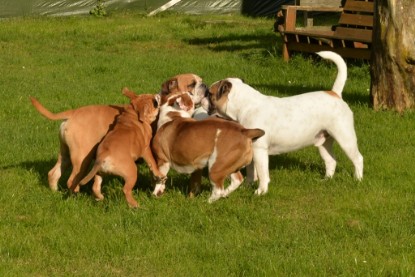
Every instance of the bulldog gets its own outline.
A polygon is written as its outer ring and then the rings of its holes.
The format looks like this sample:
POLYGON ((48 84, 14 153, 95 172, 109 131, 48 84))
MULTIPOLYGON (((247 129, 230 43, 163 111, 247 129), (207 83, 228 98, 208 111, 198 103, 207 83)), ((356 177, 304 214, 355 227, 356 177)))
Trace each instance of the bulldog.
MULTIPOLYGON (((171 167, 180 173, 189 173, 208 167, 210 181, 213 187, 212 193, 209 199, 210 203, 228 195, 242 183, 243 177, 239 170, 251 162, 252 158, 252 141, 264 135, 264 131, 260 129, 245 129, 239 123, 213 117, 198 121, 192 118, 193 104, 190 98, 186 100, 186 94, 171 95, 166 103, 161 106, 160 111, 157 130, 152 142, 152 149, 161 174, 166 175, 171 167), (228 175, 231 179, 231 184, 224 190, 224 181, 228 175), (179 108, 174 105, 179 102, 179 108), (182 108, 187 106, 191 108, 182 108)), ((165 188, 164 182, 158 182, 153 193, 157 196, 163 193, 165 188)))
MULTIPOLYGON (((67 181, 68 188, 75 192, 79 191, 79 181, 85 176, 94 157, 99 143, 108 131, 112 130, 116 119, 125 109, 126 105, 93 105, 81 107, 77 109, 69 110, 57 113, 53 113, 48 110, 35 98, 31 97, 31 102, 38 112, 45 117, 51 120, 63 120, 60 126, 59 134, 60 146, 57 162, 48 173, 48 182, 51 189, 56 191, 58 188, 58 182, 61 176, 62 172, 72 165, 72 171, 67 181)), ((200 77, 194 74, 180 74, 169 79, 162 84, 160 94, 162 104, 165 100, 167 95, 174 92, 181 91, 190 93, 194 99, 195 103, 199 103, 206 93, 207 88, 200 77)))
POLYGON ((101 192, 101 188, 102 178, 100 173, 112 174, 121 176, 125 182, 123 192, 130 207, 134 208, 138 207, 138 202, 132 197, 132 190, 136 183, 137 179, 137 169, 135 163, 136 160, 141 157, 146 161, 150 169, 156 177, 160 179, 164 177, 159 171, 151 151, 150 144, 152 137, 152 130, 151 123, 155 121, 159 111, 159 106, 160 96, 148 94, 137 95, 133 92, 125 88, 122 93, 130 99, 131 105, 126 107, 125 110, 116 120, 114 128, 104 137, 98 147, 94 166, 86 177, 80 181, 80 185, 84 185, 88 182, 95 176, 93 187, 93 191, 97 200, 102 200, 104 197, 101 192))
POLYGON ((334 139, 338 142, 340 146, 352 162, 355 168, 355 177, 360 181, 363 177, 363 158, 358 149, 357 140, 354 125, 353 113, 347 104, 342 99, 342 93, 347 77, 347 67, 344 61, 338 54, 328 51, 317 52, 321 57, 332 61, 337 65, 338 73, 331 91, 318 91, 306 93, 291 97, 279 98, 264 95, 237 78, 229 78, 214 83, 209 90, 209 100, 204 107, 212 112, 215 108, 218 113, 227 118, 237 121, 246 128, 262 128, 266 134, 253 143, 253 162, 247 169, 248 181, 252 182, 257 174, 260 184, 255 192, 258 196, 267 193, 270 180, 268 168, 269 160, 269 155, 275 155, 292 151, 311 145, 318 147, 321 156, 325 163, 326 172, 325 176, 329 178, 333 176, 336 166, 336 161, 332 149, 334 139))

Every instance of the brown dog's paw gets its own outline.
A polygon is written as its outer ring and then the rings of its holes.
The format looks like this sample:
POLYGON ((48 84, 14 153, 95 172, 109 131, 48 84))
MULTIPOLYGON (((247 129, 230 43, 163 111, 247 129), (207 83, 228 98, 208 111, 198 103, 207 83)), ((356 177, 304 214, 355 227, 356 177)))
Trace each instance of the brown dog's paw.
POLYGON ((138 209, 139 208, 139 204, 136 202, 131 202, 133 203, 129 202, 128 204, 129 208, 134 209, 138 209))

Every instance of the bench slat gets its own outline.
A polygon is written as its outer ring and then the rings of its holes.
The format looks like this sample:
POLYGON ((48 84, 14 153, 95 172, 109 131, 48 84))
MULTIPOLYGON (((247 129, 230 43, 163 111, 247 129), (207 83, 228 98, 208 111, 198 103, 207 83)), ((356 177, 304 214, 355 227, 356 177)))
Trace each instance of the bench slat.
POLYGON ((367 27, 373 27, 373 17, 372 15, 352 14, 343 13, 340 18, 339 20, 339 24, 342 25, 349 25, 367 27))
POLYGON ((295 35, 298 37, 308 37, 316 39, 320 38, 325 39, 335 39, 342 40, 355 41, 365 43, 371 43, 372 34, 372 30, 357 29, 339 27, 334 31, 304 31, 300 32, 296 31, 289 31, 285 32, 285 36, 291 35, 295 35))
POLYGON ((373 14, 374 8, 374 2, 359 1, 351 0, 347 0, 343 9, 346 12, 364 12, 373 14))
POLYGON ((341 27, 337 27, 333 36, 335 38, 339 38, 339 39, 356 41, 360 42, 371 43, 372 39, 372 30, 366 29, 347 28, 341 27))

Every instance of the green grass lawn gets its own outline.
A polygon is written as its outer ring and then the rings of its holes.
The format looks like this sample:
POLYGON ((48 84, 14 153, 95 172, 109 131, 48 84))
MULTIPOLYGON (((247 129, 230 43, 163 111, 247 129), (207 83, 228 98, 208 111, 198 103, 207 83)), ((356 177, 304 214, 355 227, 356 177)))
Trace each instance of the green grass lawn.
POLYGON ((369 103, 369 65, 359 62, 349 62, 349 77, 343 95, 353 111, 360 149, 365 159, 364 181, 358 183, 353 178, 353 166, 340 149, 336 148, 338 167, 333 180, 324 180, 324 164, 314 147, 270 159, 271 181, 268 194, 261 197, 254 196, 255 186, 242 186, 227 198, 211 204, 206 203, 211 190, 208 180, 204 179, 205 191, 194 199, 187 199, 186 194, 189 176, 170 173, 166 194, 160 198, 153 198, 149 172, 143 162, 138 165, 140 174, 134 195, 142 208, 135 210, 128 209, 122 191, 122 180, 115 177, 105 177, 103 191, 106 197, 103 202, 95 202, 88 186, 77 197, 68 196, 66 185, 67 173, 61 180, 59 193, 49 191, 46 174, 56 161, 58 149, 58 130, 60 122, 52 122, 40 116, 30 104, 29 96, 35 96, 53 112, 90 104, 108 104, 127 103, 128 99, 121 95, 121 88, 126 86, 139 93, 157 93, 163 82, 173 75, 190 72, 200 75, 207 84, 228 77, 239 77, 263 93, 282 97, 320 89, 330 89, 337 73, 334 64, 297 55, 288 64, 281 59, 281 38, 272 31, 272 19, 255 19, 232 15, 208 15, 188 16, 169 13, 150 18, 134 13, 115 13, 108 17, 21 18, 0 20, 0 276, 11 276, 305 276, 359 275, 364 276, 415 276, 415 165, 414 113, 374 112, 369 103))

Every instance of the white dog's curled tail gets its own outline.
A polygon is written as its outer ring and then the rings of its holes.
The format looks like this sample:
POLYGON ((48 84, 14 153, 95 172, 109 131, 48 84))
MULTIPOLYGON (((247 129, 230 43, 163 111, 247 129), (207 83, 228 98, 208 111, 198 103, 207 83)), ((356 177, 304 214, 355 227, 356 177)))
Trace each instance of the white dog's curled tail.
POLYGON ((331 51, 321 51, 316 53, 324 59, 327 59, 332 61, 336 64, 338 71, 338 73, 335 81, 332 88, 332 91, 339 95, 340 99, 342 96, 342 92, 344 88, 347 78, 347 66, 343 58, 338 54, 331 51))

